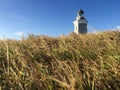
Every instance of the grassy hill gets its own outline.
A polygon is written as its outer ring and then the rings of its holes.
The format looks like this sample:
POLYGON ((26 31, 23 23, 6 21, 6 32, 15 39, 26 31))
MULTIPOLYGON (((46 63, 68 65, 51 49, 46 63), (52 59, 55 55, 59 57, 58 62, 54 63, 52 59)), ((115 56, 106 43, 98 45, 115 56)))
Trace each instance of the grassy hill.
POLYGON ((108 32, 104 32, 96 34, 89 34, 81 35, 71 34, 67 36, 54 37, 42 36, 29 35, 29 37, 25 39, 19 41, 15 40, 0 40, 0 90, 120 90, 120 32, 118 31, 106 31, 108 32))

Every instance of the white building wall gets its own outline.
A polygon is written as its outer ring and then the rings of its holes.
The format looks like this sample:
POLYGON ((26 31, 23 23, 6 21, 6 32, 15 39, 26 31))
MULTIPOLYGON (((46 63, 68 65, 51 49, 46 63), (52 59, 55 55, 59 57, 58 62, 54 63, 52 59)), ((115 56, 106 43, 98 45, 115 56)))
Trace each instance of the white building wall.
POLYGON ((76 17, 76 20, 73 23, 74 24, 74 31, 77 34, 84 32, 84 31, 80 32, 82 29, 85 30, 86 33, 87 33, 85 29, 87 29, 86 27, 88 26, 82 27, 81 29, 79 25, 82 25, 83 23, 87 25, 87 23, 88 21, 86 19, 83 19, 81 20, 81 17, 79 16, 76 17), (84 29, 83 29, 84 28, 84 29))

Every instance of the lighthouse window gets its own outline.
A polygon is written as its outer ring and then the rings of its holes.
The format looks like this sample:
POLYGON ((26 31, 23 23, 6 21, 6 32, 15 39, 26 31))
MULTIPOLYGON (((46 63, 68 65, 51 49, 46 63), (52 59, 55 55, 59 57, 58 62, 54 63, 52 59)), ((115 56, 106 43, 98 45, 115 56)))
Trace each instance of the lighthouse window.
POLYGON ((77 31, 77 27, 76 25, 76 29, 77 31))

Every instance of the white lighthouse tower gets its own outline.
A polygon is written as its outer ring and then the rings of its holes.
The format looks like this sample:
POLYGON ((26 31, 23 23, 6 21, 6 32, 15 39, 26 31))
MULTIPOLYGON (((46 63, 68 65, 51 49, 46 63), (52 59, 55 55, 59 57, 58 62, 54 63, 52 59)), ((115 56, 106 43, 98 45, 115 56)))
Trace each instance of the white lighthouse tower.
POLYGON ((86 34, 87 32, 87 24, 88 22, 83 15, 84 13, 85 12, 81 9, 80 9, 77 16, 75 21, 73 22, 74 26, 74 32, 77 34, 81 33, 82 34, 86 34))

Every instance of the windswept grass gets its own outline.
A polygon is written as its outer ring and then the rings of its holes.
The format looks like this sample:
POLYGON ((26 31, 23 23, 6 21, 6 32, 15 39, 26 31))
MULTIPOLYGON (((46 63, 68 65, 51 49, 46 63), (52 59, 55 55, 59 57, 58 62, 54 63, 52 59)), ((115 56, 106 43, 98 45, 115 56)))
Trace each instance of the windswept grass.
POLYGON ((56 37, 56 38, 45 36, 40 36, 30 35, 27 39, 19 40, 21 41, 11 40, 1 40, 0 43, 0 90, 120 90, 120 32, 118 31, 106 31, 108 32, 104 32, 96 34, 89 34, 81 35, 71 34, 67 36, 56 37))

